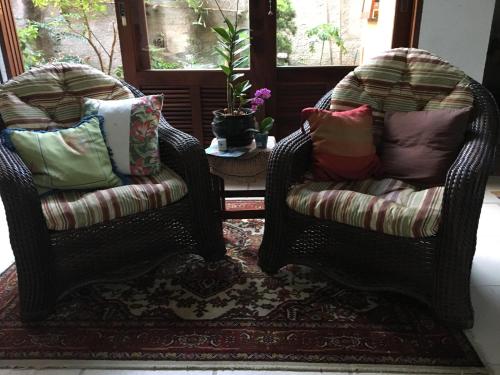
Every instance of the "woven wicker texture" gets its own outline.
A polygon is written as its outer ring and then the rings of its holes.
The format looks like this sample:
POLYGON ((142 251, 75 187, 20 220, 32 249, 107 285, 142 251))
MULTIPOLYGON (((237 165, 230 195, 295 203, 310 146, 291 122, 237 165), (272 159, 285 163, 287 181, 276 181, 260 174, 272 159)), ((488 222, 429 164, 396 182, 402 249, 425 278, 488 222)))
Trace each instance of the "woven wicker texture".
MULTIPOLYGON (((27 320, 44 318, 50 312, 59 297, 78 286, 98 281, 130 278, 145 272, 169 256, 183 252, 197 253, 206 258, 215 259, 223 257, 225 250, 217 205, 217 193, 212 186, 207 159, 204 150, 196 139, 172 127, 162 116, 159 129, 161 160, 185 180, 189 193, 177 202, 158 209, 154 209, 74 230, 58 231, 49 231, 44 219, 38 194, 34 186, 32 174, 17 154, 0 144, 0 193, 3 200, 10 232, 10 238, 18 272, 19 294, 23 319, 27 320)), ((135 96, 143 96, 138 90, 124 83, 135 96)))
MULTIPOLYGON (((491 94, 477 82, 471 82, 470 87, 474 96, 474 109, 467 129, 465 142, 457 158, 448 171, 445 184, 441 223, 436 236, 415 239, 393 236, 299 214, 288 208, 286 204, 287 193, 292 185, 300 180, 310 165, 312 142, 309 134, 297 131, 278 143, 271 154, 268 169, 265 204, 266 208, 266 227, 259 255, 261 267, 267 272, 274 273, 282 266, 292 263, 310 265, 344 283, 357 288, 396 291, 416 298, 431 306, 439 318, 448 323, 461 327, 471 327, 473 323, 473 312, 469 293, 470 272, 476 244, 476 235, 486 181, 492 165, 499 122, 499 113, 491 94)), ((317 103, 316 107, 326 109, 330 107, 331 95, 330 91, 317 103)), ((304 128, 309 129, 307 122, 304 128)))
MULTIPOLYGON (((254 148, 239 157, 235 158, 220 157, 212 155, 207 155, 211 173, 216 175, 222 178, 241 183, 252 183, 266 179, 265 178, 267 165, 272 149, 275 145, 275 137, 269 137, 267 148, 263 149, 258 148, 254 148)), ((216 144, 216 139, 213 139, 212 145, 216 144)))

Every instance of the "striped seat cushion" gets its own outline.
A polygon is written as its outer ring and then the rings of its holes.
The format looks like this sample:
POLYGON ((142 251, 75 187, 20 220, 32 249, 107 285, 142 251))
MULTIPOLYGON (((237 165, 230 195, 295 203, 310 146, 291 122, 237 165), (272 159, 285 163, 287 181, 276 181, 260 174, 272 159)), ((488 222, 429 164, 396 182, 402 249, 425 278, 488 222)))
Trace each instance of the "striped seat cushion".
POLYGON ((440 221, 442 201, 444 189, 442 186, 419 190, 413 186, 398 180, 388 178, 380 180, 370 179, 357 181, 341 182, 308 182, 293 187, 287 197, 287 205, 293 210, 302 214, 380 232, 391 235, 416 238, 432 236, 437 233, 440 221))
POLYGON ((121 82, 110 76, 106 75, 100 71, 87 65, 62 63, 54 63, 39 68, 35 68, 16 77, 0 86, 0 112, 4 124, 8 127, 35 129, 46 129, 62 127, 70 127, 79 121, 81 116, 81 99, 85 97, 105 100, 134 98, 133 94, 121 82))
POLYGON ((187 194, 187 187, 183 180, 174 172, 163 165, 160 173, 154 176, 130 176, 131 184, 108 189, 87 192, 75 191, 59 192, 55 194, 46 196, 41 199, 42 210, 49 230, 60 230, 77 229, 121 217, 138 213, 151 209, 156 209, 180 200, 187 194))
POLYGON ((359 107, 365 103, 372 107, 374 119, 374 137, 376 145, 380 144, 383 131, 384 116, 385 112, 406 112, 449 108, 456 109, 472 106, 473 98, 470 88, 470 80, 464 72, 426 51, 418 49, 398 48, 389 51, 356 68, 337 84, 333 91, 330 109, 334 111, 342 111, 359 107))

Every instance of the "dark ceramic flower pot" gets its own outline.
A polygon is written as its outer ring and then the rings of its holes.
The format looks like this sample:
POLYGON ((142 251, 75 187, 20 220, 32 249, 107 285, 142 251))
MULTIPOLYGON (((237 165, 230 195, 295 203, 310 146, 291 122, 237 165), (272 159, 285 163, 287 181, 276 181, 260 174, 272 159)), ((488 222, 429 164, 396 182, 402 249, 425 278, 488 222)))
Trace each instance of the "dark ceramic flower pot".
POLYGON ((212 130, 214 135, 218 138, 225 138, 227 143, 227 147, 241 147, 250 145, 254 138, 254 132, 247 130, 250 129, 255 129, 255 113, 249 109, 243 109, 246 113, 242 115, 238 115, 226 116, 221 110, 213 111, 214 116, 212 124, 212 130))

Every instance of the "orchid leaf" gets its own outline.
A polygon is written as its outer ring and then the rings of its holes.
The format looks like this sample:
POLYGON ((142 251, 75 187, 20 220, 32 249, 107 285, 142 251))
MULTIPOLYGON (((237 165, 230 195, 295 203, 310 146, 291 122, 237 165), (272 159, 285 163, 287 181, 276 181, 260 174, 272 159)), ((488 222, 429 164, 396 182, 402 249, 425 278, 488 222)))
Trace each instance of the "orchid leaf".
POLYGON ((250 89, 251 87, 251 85, 248 80, 244 80, 246 81, 242 81, 234 85, 234 90, 240 94, 244 93, 250 89))
POLYGON ((241 38, 236 38, 234 41, 234 45, 235 47, 241 45, 243 43, 248 43, 249 38, 247 37, 248 38, 243 38, 239 37, 241 38))
POLYGON ((261 122, 259 128, 261 133, 267 134, 268 133, 272 130, 274 123, 274 119, 271 117, 265 117, 261 122))
POLYGON ((233 80, 233 82, 237 80, 245 75, 244 73, 235 73, 237 74, 233 74, 230 78, 232 82, 233 80))
POLYGON ((222 40, 226 42, 230 42, 232 38, 231 37, 228 32, 224 28, 220 27, 213 27, 212 30, 216 32, 222 39, 222 40))
POLYGON ((248 63, 249 58, 248 56, 244 56, 236 60, 233 64, 234 67, 236 68, 240 67, 245 64, 248 63))
POLYGON ((229 77, 230 76, 232 75, 232 69, 224 65, 219 65, 219 66, 225 74, 225 75, 229 77))
POLYGON ((235 57, 236 56, 244 52, 250 48, 250 44, 247 44, 245 45, 234 52, 235 57))
POLYGON ((215 47, 215 51, 214 54, 219 54, 225 61, 229 60, 229 55, 224 51, 218 47, 215 47))
POLYGON ((238 29, 235 33, 235 34, 239 34, 247 32, 249 32, 249 29, 247 28, 240 28, 242 29, 238 29))
POLYGON ((235 30, 236 31, 234 26, 230 20, 226 17, 225 17, 224 21, 226 24, 230 33, 231 34, 235 34, 235 30))

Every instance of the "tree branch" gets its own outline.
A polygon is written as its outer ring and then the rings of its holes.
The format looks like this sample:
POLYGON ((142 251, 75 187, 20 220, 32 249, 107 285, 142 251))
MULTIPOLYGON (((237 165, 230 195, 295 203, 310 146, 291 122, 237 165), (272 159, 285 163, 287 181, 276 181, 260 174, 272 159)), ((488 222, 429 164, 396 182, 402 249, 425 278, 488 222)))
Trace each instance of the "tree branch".
MULTIPOLYGON (((63 19, 64 19, 68 28, 72 33, 81 37, 84 38, 94 51, 97 56, 101 70, 101 71, 105 72, 103 63, 101 54, 98 48, 92 40, 91 37, 90 32, 88 36, 87 34, 86 36, 85 32, 80 32, 76 29, 73 26, 67 16, 63 15, 63 19)), ((90 25, 88 24, 88 20, 87 18, 87 23, 84 22, 85 28, 88 32, 90 25)))
POLYGON ((84 25, 87 31, 88 35, 87 40, 90 45, 94 50, 98 58, 101 70, 101 71, 105 72, 104 62, 103 61, 101 53, 98 48, 95 44, 92 39, 92 33, 89 20, 87 14, 83 11, 82 11, 84 23, 84 25))
POLYGON ((108 76, 109 75, 111 75, 111 72, 113 64, 113 58, 115 50, 115 47, 117 39, 117 31, 115 27, 115 23, 113 21, 113 39, 111 47, 111 52, 109 55, 108 76))

